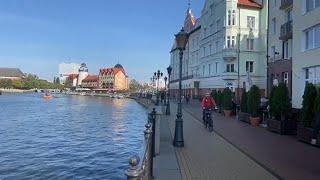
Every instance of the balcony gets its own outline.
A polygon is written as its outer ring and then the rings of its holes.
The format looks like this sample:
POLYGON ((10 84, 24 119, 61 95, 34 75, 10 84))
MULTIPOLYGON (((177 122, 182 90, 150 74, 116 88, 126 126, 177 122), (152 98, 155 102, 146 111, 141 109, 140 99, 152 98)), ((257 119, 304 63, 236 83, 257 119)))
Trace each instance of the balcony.
POLYGON ((281 40, 285 40, 283 41, 290 39, 292 39, 292 21, 289 21, 287 22, 281 26, 280 36, 279 39, 281 40))
POLYGON ((223 59, 228 62, 235 60, 237 57, 237 49, 235 48, 224 48, 222 52, 223 59))
POLYGON ((281 0, 281 4, 280 9, 283 10, 287 8, 292 6, 293 4, 293 0, 281 0))

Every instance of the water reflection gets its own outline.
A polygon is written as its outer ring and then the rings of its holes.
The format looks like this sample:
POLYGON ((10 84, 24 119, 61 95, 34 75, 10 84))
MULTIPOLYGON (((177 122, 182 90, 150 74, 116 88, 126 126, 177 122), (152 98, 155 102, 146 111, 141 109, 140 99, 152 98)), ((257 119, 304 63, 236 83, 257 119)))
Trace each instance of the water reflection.
POLYGON ((71 97, 54 98, 50 101, 44 102, 40 94, 6 94, 1 96, 0 105, 0 179, 110 179, 124 179, 123 170, 127 165, 127 158, 131 155, 139 151, 143 141, 143 130, 146 119, 146 114, 145 109, 132 100, 120 99, 115 100, 104 98, 69 96, 71 97))

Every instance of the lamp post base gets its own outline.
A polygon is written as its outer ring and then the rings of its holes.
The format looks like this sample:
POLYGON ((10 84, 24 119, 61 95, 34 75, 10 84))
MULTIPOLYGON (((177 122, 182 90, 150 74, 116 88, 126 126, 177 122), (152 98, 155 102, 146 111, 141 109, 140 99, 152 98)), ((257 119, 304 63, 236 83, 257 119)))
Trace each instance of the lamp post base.
POLYGON ((177 118, 175 122, 175 134, 173 144, 176 147, 184 147, 183 129, 183 124, 182 115, 183 114, 179 113, 177 114, 177 118))

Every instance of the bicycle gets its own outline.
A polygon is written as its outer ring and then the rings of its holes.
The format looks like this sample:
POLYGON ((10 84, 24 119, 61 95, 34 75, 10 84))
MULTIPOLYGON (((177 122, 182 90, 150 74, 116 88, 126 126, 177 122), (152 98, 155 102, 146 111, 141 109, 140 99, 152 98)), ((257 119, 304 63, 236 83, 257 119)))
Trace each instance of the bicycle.
POLYGON ((205 128, 208 128, 210 133, 211 132, 213 131, 213 125, 212 114, 212 110, 213 109, 209 108, 205 110, 205 118, 204 122, 205 128))

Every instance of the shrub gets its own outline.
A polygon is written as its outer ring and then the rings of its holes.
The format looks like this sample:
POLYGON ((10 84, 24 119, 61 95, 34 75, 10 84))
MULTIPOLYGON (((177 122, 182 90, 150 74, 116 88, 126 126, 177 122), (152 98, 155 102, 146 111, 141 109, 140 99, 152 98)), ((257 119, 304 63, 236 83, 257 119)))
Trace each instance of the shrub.
POLYGON ((223 92, 223 108, 226 110, 232 110, 232 92, 229 88, 225 88, 223 92))
POLYGON ((217 99, 217 91, 216 90, 212 90, 211 95, 216 102, 217 99))
POLYGON ((241 97, 241 112, 246 112, 244 113, 248 112, 247 105, 247 92, 244 90, 241 97))
POLYGON ((285 84, 284 83, 280 83, 278 86, 278 87, 273 88, 273 90, 271 102, 270 107, 271 105, 271 112, 276 119, 279 120, 280 120, 282 116, 285 117, 289 114, 291 107, 289 92, 285 84))
POLYGON ((250 89, 249 93, 248 94, 248 101, 247 103, 248 107, 248 111, 251 115, 253 117, 258 117, 258 114, 260 102, 260 91, 258 87, 259 86, 253 85, 250 89))
POLYGON ((218 91, 217 93, 217 97, 216 102, 219 108, 221 108, 223 99, 223 95, 221 91, 218 91))
POLYGON ((304 95, 303 96, 302 109, 300 121, 304 126, 310 127, 314 117, 315 103, 315 98, 317 95, 317 91, 314 85, 310 83, 307 83, 305 87, 304 95))
POLYGON ((269 100, 270 112, 272 116, 274 116, 273 113, 275 110, 274 109, 275 107, 273 103, 274 101, 274 95, 277 88, 277 86, 273 86, 270 92, 269 96, 269 100))
POLYGON ((317 93, 317 97, 316 95, 314 106, 314 112, 316 113, 320 112, 320 88, 318 88, 317 93))

